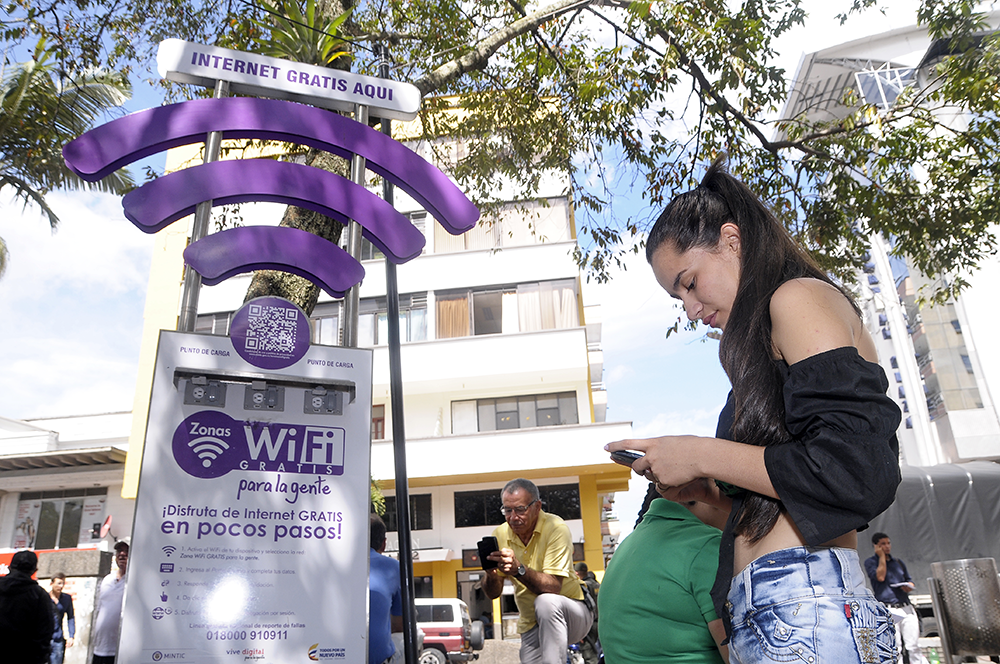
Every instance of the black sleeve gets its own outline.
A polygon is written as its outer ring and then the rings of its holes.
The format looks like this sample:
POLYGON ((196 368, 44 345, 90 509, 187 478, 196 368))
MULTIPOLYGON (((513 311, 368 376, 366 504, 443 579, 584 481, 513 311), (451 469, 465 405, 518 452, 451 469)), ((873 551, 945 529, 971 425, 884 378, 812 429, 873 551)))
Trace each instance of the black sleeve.
POLYGON ((845 533, 863 527, 893 502, 897 485, 901 480, 895 432, 901 420, 899 408, 886 394, 888 382, 880 366, 863 360, 854 347, 845 347, 814 355, 790 366, 784 388, 786 426, 792 438, 791 442, 765 448, 765 463, 771 482, 788 513, 809 545, 820 545, 845 533))
POLYGON ((32 610, 35 616, 31 623, 32 628, 25 638, 33 645, 32 650, 37 653, 45 655, 38 661, 48 661, 54 629, 55 612, 53 604, 47 591, 36 585, 32 590, 34 590, 34 606, 32 610))

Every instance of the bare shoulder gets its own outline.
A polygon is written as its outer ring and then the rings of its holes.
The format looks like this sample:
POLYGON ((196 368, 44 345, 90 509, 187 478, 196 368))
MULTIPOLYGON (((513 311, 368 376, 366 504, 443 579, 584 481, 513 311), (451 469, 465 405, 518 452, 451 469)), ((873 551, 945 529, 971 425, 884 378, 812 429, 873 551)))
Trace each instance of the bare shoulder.
POLYGON ((790 364, 822 352, 846 346, 859 346, 865 334, 861 321, 850 302, 840 290, 825 282, 810 278, 801 278, 786 282, 779 287, 772 296, 769 306, 772 324, 772 339, 777 355, 790 364))

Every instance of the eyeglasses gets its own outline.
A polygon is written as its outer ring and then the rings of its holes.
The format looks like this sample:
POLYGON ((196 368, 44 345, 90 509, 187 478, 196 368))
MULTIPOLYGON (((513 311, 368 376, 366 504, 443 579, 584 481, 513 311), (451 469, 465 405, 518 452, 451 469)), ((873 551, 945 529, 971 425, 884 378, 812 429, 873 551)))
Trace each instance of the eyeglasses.
POLYGON ((523 516, 532 505, 537 502, 537 498, 526 505, 514 507, 501 507, 500 511, 505 517, 509 516, 513 513, 519 516, 523 516))

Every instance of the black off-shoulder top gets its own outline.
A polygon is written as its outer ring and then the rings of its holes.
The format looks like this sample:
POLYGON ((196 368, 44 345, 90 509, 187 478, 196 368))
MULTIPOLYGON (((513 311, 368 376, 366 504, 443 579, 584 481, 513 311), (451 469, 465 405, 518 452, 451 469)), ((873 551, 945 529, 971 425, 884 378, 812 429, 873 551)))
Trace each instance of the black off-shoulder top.
MULTIPOLYGON (((764 458, 768 474, 784 508, 810 546, 818 546, 849 531, 862 529, 893 502, 900 476, 896 431, 902 418, 898 406, 885 394, 889 383, 881 367, 863 359, 855 347, 844 347, 814 355, 792 365, 778 361, 785 381, 783 391, 786 426, 792 438, 791 442, 765 447, 764 458)), ((728 612, 724 606, 734 572, 734 531, 746 491, 721 484, 722 489, 733 496, 733 508, 722 536, 719 572, 712 593, 718 615, 723 618, 729 634, 728 612)), ((716 437, 732 440, 731 430, 734 419, 734 401, 731 393, 719 419, 716 437)))

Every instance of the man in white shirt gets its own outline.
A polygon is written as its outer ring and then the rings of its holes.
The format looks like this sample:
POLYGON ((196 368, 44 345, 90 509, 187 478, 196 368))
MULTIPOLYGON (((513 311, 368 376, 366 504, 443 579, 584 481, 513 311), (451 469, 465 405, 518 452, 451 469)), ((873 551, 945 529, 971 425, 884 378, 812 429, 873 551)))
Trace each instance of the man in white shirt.
POLYGON ((116 569, 103 578, 99 586, 95 621, 92 635, 93 649, 92 664, 114 664, 120 631, 121 614, 125 584, 125 577, 128 558, 129 544, 124 540, 119 540, 114 545, 116 569))

